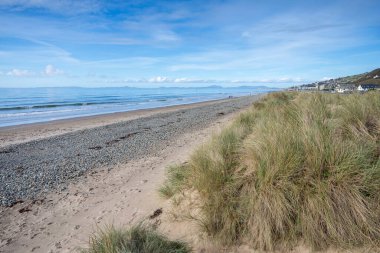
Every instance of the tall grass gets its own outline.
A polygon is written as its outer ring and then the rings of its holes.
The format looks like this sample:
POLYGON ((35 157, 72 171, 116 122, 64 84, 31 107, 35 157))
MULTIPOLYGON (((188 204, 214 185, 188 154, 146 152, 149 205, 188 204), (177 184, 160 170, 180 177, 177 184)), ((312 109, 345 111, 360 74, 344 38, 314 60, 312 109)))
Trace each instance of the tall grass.
POLYGON ((190 248, 184 242, 176 241, 170 241, 164 236, 155 231, 151 228, 142 225, 138 225, 129 229, 116 229, 112 226, 107 228, 104 230, 99 230, 99 232, 90 238, 90 244, 88 249, 82 250, 82 253, 187 253, 191 252, 190 248))
POLYGON ((185 179, 187 178, 189 170, 187 164, 182 164, 180 165, 174 165, 170 166, 167 170, 166 180, 163 185, 159 188, 159 192, 161 196, 165 198, 169 198, 173 196, 177 193, 181 191, 185 186, 185 179))
POLYGON ((187 189, 191 189, 198 193, 200 213, 198 218, 206 232, 224 244, 230 245, 245 242, 257 249, 270 250, 289 248, 303 243, 317 250, 329 247, 347 248, 358 247, 372 247, 379 250, 380 242, 380 93, 355 94, 347 95, 298 93, 275 93, 254 104, 250 110, 242 114, 227 128, 205 145, 196 150, 190 160, 188 172, 183 182, 187 189))

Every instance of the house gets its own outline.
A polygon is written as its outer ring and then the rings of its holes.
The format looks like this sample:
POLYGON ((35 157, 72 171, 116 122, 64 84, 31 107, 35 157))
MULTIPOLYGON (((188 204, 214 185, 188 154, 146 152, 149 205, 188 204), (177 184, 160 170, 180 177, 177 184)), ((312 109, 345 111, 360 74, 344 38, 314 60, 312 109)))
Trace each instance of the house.
POLYGON ((301 86, 301 89, 304 90, 318 90, 318 84, 314 83, 310 84, 306 84, 301 86))
POLYGON ((378 90, 380 89, 380 85, 378 84, 360 84, 357 89, 359 91, 364 91, 362 92, 366 91, 373 90, 378 90))
POLYGON ((337 85, 337 87, 335 89, 336 92, 341 93, 349 93, 354 91, 355 89, 355 85, 351 84, 339 84, 341 85, 337 85))
POLYGON ((318 83, 318 90, 321 91, 325 89, 325 84, 323 83, 318 83))

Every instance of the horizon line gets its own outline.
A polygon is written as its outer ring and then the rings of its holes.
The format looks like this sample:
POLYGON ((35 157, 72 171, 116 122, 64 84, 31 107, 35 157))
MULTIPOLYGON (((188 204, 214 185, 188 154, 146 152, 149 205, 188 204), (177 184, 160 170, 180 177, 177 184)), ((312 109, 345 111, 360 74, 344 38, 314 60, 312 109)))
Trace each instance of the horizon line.
POLYGON ((123 85, 125 86, 96 86, 98 87, 90 86, 45 86, 25 87, 21 86, 17 87, 8 87, 0 86, 0 89, 28 89, 49 88, 82 88, 87 89, 108 88, 124 88, 145 89, 150 89, 169 88, 178 88, 182 89, 191 88, 241 88, 246 87, 255 88, 259 88, 263 87, 273 89, 284 89, 281 87, 275 87, 263 85, 250 85, 228 86, 215 85, 201 86, 151 86, 143 87, 129 86, 123 85))

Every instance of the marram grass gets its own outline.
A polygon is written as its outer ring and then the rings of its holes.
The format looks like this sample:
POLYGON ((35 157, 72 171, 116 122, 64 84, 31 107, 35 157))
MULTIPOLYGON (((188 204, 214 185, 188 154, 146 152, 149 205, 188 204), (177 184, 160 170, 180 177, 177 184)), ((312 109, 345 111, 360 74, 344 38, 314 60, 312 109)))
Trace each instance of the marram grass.
POLYGON ((174 165, 170 166, 167 170, 166 176, 167 178, 164 184, 159 188, 159 192, 161 196, 165 198, 169 198, 173 196, 181 190, 184 186, 184 182, 188 172, 189 172, 187 164, 183 164, 181 165, 174 165))
POLYGON ((83 249, 81 253, 188 253, 192 251, 186 243, 179 241, 171 241, 151 228, 141 224, 128 229, 117 229, 112 226, 108 227, 104 230, 100 230, 90 238, 89 247, 88 249, 83 249))
POLYGON ((379 251, 380 237, 380 93, 374 93, 345 95, 306 93, 275 93, 256 103, 246 112, 242 114, 227 128, 193 153, 186 174, 175 185, 176 192, 183 190, 194 190, 199 196, 199 213, 196 219, 201 221, 203 229, 210 235, 223 244, 234 245, 241 243, 249 243, 253 248, 262 250, 289 249, 299 244, 303 244, 315 250, 325 249, 329 247, 345 249, 357 247, 369 247, 373 251, 379 251))

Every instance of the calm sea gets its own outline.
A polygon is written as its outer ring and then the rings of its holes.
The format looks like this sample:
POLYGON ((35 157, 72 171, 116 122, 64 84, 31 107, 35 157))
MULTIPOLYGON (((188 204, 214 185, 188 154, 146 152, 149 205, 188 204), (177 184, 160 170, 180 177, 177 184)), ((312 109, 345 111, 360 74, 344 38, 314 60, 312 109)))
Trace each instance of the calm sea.
POLYGON ((106 88, 85 88, 71 87, 68 88, 0 88, 0 126, 7 126, 48 121, 55 120, 117 112, 129 111, 141 109, 163 107, 173 105, 185 104, 226 98, 230 96, 239 96, 259 94, 274 91, 275 89, 260 87, 254 87, 222 88, 218 87, 198 88, 132 88, 128 87, 106 88))

